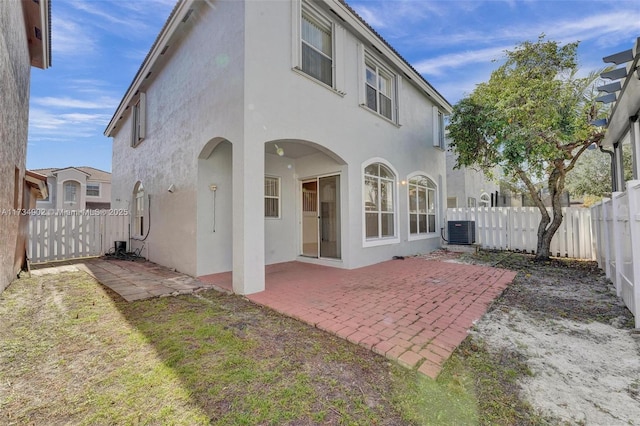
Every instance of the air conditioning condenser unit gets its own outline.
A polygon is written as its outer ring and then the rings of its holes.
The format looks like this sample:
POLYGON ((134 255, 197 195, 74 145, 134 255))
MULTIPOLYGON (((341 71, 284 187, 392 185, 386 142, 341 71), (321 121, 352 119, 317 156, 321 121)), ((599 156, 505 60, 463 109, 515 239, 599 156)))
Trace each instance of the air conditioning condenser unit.
POLYGON ((467 244, 474 244, 476 240, 475 233, 475 221, 448 221, 448 239, 449 244, 458 244, 462 245, 467 244))

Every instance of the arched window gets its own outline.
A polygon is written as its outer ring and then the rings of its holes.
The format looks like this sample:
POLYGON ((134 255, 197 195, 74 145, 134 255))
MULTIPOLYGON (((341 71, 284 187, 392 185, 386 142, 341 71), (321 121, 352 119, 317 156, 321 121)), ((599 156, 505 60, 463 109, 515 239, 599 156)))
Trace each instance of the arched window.
POLYGON ((135 236, 143 236, 144 230, 144 188, 142 183, 138 182, 134 188, 134 224, 133 228, 135 236))
POLYGON ((396 201, 395 188, 396 176, 388 167, 381 163, 373 163, 365 167, 364 172, 364 195, 365 227, 365 236, 367 240, 381 239, 395 237, 395 207, 396 201))
POLYGON ((80 184, 75 181, 66 181, 63 185, 63 198, 64 204, 67 208, 74 209, 77 207, 79 200, 80 184))
POLYGON ((436 185, 432 180, 423 175, 419 175, 410 178, 408 183, 409 203, 409 227, 410 235, 414 236, 419 235, 431 234, 436 232, 436 185))
POLYGON ((485 193, 483 193, 480 198, 479 206, 482 207, 490 207, 491 205, 490 197, 489 194, 485 193))

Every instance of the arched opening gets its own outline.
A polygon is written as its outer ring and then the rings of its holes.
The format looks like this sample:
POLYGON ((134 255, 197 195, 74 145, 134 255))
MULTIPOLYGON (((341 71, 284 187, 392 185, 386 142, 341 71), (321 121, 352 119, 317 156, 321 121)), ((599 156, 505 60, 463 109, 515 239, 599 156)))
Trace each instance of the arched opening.
POLYGON ((486 193, 482 193, 480 197, 479 206, 480 207, 491 207, 491 197, 486 193))
POLYGON ((347 165, 341 156, 318 143, 299 139, 278 139, 265 142, 265 263, 269 264, 300 259, 329 259, 333 260, 342 258, 343 188, 341 183, 347 173, 347 165))
POLYGON ((232 143, 226 139, 217 137, 212 139, 205 144, 198 156, 197 187, 197 276, 205 275, 231 271, 233 266, 233 219, 232 208, 233 196, 232 173, 232 143))

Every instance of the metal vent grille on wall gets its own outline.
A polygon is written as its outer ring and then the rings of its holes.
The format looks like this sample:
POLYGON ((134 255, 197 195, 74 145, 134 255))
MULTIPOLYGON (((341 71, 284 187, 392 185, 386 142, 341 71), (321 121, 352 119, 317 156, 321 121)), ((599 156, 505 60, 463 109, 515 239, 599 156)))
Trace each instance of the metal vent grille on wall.
POLYGON ((448 221, 448 236, 449 244, 472 244, 476 242, 475 235, 475 221, 448 221))

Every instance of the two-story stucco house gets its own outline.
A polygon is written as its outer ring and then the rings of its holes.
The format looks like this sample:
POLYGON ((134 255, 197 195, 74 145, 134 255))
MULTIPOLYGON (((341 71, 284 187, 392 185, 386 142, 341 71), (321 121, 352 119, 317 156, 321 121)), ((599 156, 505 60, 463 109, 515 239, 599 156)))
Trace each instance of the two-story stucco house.
POLYGON ((440 231, 444 218, 446 178, 444 116, 452 111, 449 103, 342 0, 222 1, 179 0, 104 132, 113 139, 112 208, 127 208, 132 212, 131 245, 152 261, 197 276, 232 270, 234 292, 246 294, 264 290, 266 264, 298 260, 351 269, 391 259, 395 255, 423 253, 441 247, 440 231))
POLYGON ((109 209, 111 200, 111 173, 91 167, 83 166, 77 167, 38 169, 33 171, 46 176, 48 184, 48 197, 37 202, 37 208, 51 210, 82 210, 109 209))
POLYGON ((24 243, 26 236, 26 217, 19 214, 20 210, 32 207, 31 198, 40 195, 46 195, 46 181, 43 176, 25 171, 28 125, 31 66, 46 69, 51 65, 50 26, 49 0, 31 1, 0 1, 0 292, 6 288, 19 272, 25 256, 24 243))

